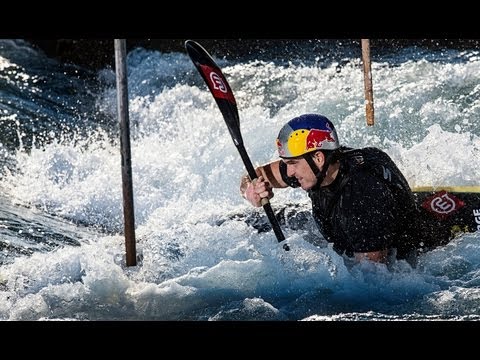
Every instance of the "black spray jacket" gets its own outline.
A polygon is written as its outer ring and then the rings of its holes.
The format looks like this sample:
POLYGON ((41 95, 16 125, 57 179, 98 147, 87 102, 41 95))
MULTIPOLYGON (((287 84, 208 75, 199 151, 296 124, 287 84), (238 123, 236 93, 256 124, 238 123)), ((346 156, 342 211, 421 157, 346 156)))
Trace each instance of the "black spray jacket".
MULTIPOLYGON (((342 148, 339 160, 340 166, 338 174, 333 183, 324 187, 316 186, 307 192, 312 201, 312 212, 320 231, 326 240, 333 243, 333 247, 338 253, 353 256, 353 252, 365 252, 378 251, 390 248, 397 248, 397 258, 402 258, 411 250, 417 247, 423 237, 422 226, 418 226, 419 214, 411 189, 402 173, 386 153, 376 148, 371 147, 360 149, 342 148)), ((300 186, 296 178, 286 176, 286 164, 281 161, 280 170, 283 179, 291 188, 300 186)))

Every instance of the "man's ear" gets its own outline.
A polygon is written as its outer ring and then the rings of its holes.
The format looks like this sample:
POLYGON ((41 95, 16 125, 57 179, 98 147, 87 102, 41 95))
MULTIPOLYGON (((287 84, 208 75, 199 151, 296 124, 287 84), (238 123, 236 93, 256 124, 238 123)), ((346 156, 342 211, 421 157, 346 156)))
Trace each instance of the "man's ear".
POLYGON ((325 161, 325 157, 322 151, 318 151, 314 153, 313 156, 314 159, 320 167, 323 166, 323 165, 325 161))

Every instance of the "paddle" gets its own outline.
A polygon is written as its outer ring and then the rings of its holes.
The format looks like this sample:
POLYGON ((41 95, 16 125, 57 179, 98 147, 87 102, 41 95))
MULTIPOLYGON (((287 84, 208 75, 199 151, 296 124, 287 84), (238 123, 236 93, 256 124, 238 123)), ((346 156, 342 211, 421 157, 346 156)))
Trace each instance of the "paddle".
MULTIPOLYGON (((206 83, 216 102, 222 114, 234 143, 242 159, 251 181, 254 181, 257 177, 256 172, 246 151, 241 134, 239 117, 236 102, 232 91, 226 79, 221 70, 206 50, 199 44, 192 40, 185 41, 185 47, 188 54, 195 66, 206 83)), ((262 201, 263 206, 278 241, 279 242, 286 240, 269 202, 265 197, 262 201)), ((284 243, 283 248, 288 251, 289 249, 288 245, 284 243)))

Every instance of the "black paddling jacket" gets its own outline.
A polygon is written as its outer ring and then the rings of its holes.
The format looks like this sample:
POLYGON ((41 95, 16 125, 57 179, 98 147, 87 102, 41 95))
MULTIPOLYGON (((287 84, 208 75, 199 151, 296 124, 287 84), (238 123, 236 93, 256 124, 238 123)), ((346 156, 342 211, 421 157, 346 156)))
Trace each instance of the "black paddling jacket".
MULTIPOLYGON (((334 250, 340 254, 344 253, 348 256, 353 256, 353 252, 367 252, 378 251, 394 247, 397 248, 397 258, 403 258, 407 252, 414 248, 419 240, 418 234, 413 234, 412 229, 419 229, 413 223, 417 217, 418 212, 413 195, 409 186, 403 175, 388 155, 375 147, 359 149, 341 148, 339 157, 340 167, 337 177, 330 185, 323 187, 316 186, 307 192, 312 201, 312 212, 320 231, 326 240, 333 243, 334 250)), ((280 162, 280 171, 283 179, 290 187, 300 187, 295 177, 287 177, 286 172, 286 163, 280 162)))

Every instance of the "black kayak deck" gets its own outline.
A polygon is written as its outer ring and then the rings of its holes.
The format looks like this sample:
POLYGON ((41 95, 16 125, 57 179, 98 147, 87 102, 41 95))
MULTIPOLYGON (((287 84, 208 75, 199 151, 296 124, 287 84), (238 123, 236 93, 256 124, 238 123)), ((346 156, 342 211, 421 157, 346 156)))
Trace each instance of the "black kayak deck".
POLYGON ((447 242, 460 233, 480 231, 480 186, 463 186, 451 187, 446 186, 442 187, 420 187, 412 189, 419 208, 427 214, 432 226, 437 226, 449 230, 450 236, 446 240, 447 242))
MULTIPOLYGON (((440 186, 436 187, 413 187, 413 194, 424 219, 423 226, 428 227, 428 231, 436 241, 430 247, 445 245, 457 236, 464 233, 480 231, 480 186, 440 186)), ((284 204, 280 206, 273 206, 276 217, 281 227, 294 230, 305 230, 312 235, 312 242, 324 241, 318 233, 318 239, 315 235, 318 231, 311 212, 311 204, 309 202, 304 204, 284 204)), ((255 208, 245 214, 230 214, 215 223, 220 225, 227 220, 238 220, 243 221, 254 228, 259 232, 266 232, 272 230, 270 223, 261 208, 255 208)))

